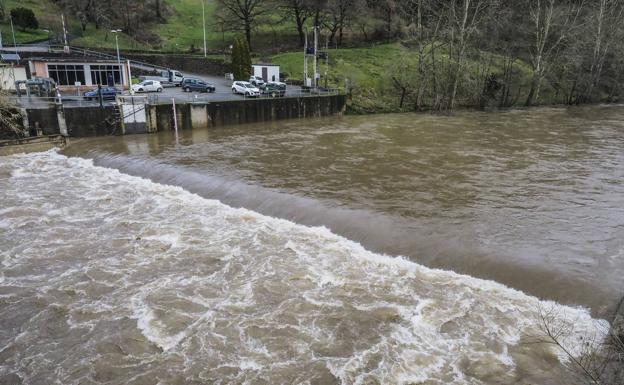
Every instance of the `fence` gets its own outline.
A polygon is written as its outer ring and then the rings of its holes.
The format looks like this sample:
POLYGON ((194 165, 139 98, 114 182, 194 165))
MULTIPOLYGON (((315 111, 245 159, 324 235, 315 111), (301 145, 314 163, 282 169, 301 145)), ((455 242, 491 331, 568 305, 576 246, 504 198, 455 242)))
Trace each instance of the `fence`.
MULTIPOLYGON (((171 104, 171 99, 174 97, 177 103, 207 103, 225 101, 255 99, 269 99, 274 97, 270 94, 266 93, 254 97, 226 92, 204 93, 186 93, 179 89, 174 90, 161 93, 153 93, 135 94, 133 98, 138 99, 146 100, 148 104, 171 104)), ((55 97, 39 97, 34 95, 28 96, 7 96, 8 101, 14 105, 24 108, 48 108, 51 106, 59 104, 70 107, 91 107, 100 105, 99 99, 80 95, 65 94, 59 99, 55 97)), ((341 90, 336 89, 322 90, 299 90, 289 90, 282 96, 276 96, 276 98, 298 98, 325 95, 336 95, 341 93, 341 90)), ((102 100, 102 105, 114 105, 118 104, 115 98, 107 100, 102 100)), ((131 100, 132 96, 127 92, 116 97, 125 100, 131 100)))

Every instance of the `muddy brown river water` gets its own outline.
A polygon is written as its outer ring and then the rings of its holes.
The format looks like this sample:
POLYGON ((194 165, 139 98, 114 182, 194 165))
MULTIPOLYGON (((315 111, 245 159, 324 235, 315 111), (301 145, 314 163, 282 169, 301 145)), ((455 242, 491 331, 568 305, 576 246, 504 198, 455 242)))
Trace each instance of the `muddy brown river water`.
POLYGON ((570 347, 579 335, 600 336, 624 286, 624 106, 599 106, 568 109, 540 109, 494 113, 463 112, 448 116, 404 114, 331 118, 180 132, 177 143, 172 133, 77 140, 63 153, 51 152, 0 158, 0 328, 0 381, 30 384, 226 384, 483 384, 570 383, 563 360, 552 347, 531 343, 540 335, 538 316, 546 311, 571 326, 570 347))

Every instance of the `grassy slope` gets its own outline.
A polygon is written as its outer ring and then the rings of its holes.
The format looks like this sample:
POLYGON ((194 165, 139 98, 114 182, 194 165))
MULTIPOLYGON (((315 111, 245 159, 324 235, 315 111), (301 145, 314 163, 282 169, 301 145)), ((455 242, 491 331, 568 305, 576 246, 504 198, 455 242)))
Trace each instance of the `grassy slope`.
POLYGON ((58 21, 56 21, 54 15, 60 15, 58 7, 48 0, 4 0, 4 4, 7 15, 7 20, 0 23, 0 30, 2 33, 3 42, 12 44, 12 40, 11 28, 8 20, 8 15, 11 9, 21 7, 32 9, 39 21, 40 29, 36 30, 28 30, 24 33, 17 27, 15 27, 15 37, 18 44, 44 39, 49 35, 42 29, 49 29, 56 23, 60 24, 60 16, 58 21))
MULTIPOLYGON (((169 10, 166 23, 153 25, 150 30, 160 36, 162 42, 157 46, 152 46, 137 41, 125 34, 119 34, 119 45, 122 50, 134 49, 143 50, 160 50, 168 52, 187 52, 192 45, 197 49, 203 49, 202 6, 202 0, 165 0, 169 10)), ((16 31, 16 39, 18 43, 25 43, 46 38, 47 34, 43 29, 47 29, 60 36, 61 26, 61 9, 50 0, 4 0, 7 11, 18 6, 22 6, 33 10, 40 23, 40 29, 36 31, 28 31, 24 33, 16 31)), ((82 31, 79 22, 71 15, 66 14, 67 27, 70 33, 71 44, 96 48, 100 47, 115 48, 115 40, 108 28, 95 29, 92 24, 88 25, 86 31, 82 31)), ((221 32, 221 28, 215 15, 217 7, 216 0, 205 0, 207 49, 211 51, 217 51, 230 44, 233 38, 238 32, 221 32)), ((291 24, 279 23, 279 17, 275 12, 267 16, 271 21, 259 31, 254 31, 254 37, 269 45, 272 36, 279 35, 287 35, 290 39, 296 32, 291 24)), ((0 23, 3 39, 8 42, 12 40, 8 23, 0 23)))
MULTIPOLYGON (((345 88, 347 78, 353 94, 350 103, 350 107, 353 111, 362 112, 399 111, 397 92, 392 90, 390 77, 396 69, 396 63, 400 61, 407 62, 410 68, 415 69, 418 59, 416 53, 398 44, 383 44, 367 48, 343 49, 329 49, 330 63, 328 75, 328 86, 332 87, 345 88)), ((288 74, 290 79, 303 80, 303 56, 301 52, 290 52, 273 56, 272 61, 280 65, 281 72, 288 74)), ((526 93, 531 74, 531 68, 525 63, 520 62, 515 65, 517 75, 515 80, 526 93)), ((465 82, 471 82, 471 75, 477 72, 477 61, 466 61, 465 82)), ((489 72, 502 73, 502 58, 493 55, 492 65, 489 72)), ((321 84, 324 84, 325 67, 323 63, 320 68, 321 78, 321 84)), ((440 60, 444 63, 446 56, 440 53, 440 60)), ((544 96, 549 90, 544 86, 544 96)), ((311 75, 311 60, 309 62, 311 75)), ((405 106, 406 110, 412 106, 405 106)))
MULTIPOLYGON (((162 40, 161 49, 168 51, 188 51, 192 44, 196 49, 203 49, 202 8, 202 0, 165 0, 172 13, 167 19, 167 23, 155 25, 152 31, 158 34, 162 40)), ((205 0, 206 35, 208 51, 220 50, 224 45, 228 46, 238 32, 226 31, 232 27, 225 25, 225 31, 221 32, 221 26, 216 16, 217 5, 215 0, 205 0)), ((269 20, 263 27, 254 32, 254 39, 270 40, 273 34, 293 36, 296 32, 295 27, 287 23, 280 23, 280 17, 276 12, 272 12, 264 17, 269 20)))
MULTIPOLYGON (((12 8, 23 7, 33 10, 39 22, 40 29, 36 30, 29 30, 23 32, 16 28, 16 41, 18 44, 31 42, 44 39, 50 36, 58 35, 60 38, 62 29, 61 16, 61 10, 55 3, 50 0, 4 0, 5 8, 8 14, 12 8), (51 31, 49 34, 45 30, 51 31)), ((115 48, 115 42, 108 29, 101 29, 97 30, 90 24, 86 32, 82 32, 79 22, 74 18, 66 14, 67 29, 73 38, 70 44, 81 45, 85 46, 115 48)), ((145 49, 150 48, 121 33, 119 38, 120 48, 125 49, 145 49)), ((3 41, 8 43, 12 43, 11 29, 9 24, 6 20, 0 23, 0 31, 2 31, 3 41)))

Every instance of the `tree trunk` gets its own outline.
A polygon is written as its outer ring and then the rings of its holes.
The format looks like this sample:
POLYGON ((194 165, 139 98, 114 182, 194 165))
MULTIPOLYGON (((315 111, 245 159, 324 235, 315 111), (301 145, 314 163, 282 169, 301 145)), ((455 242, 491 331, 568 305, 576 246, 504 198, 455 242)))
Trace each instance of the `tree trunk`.
POLYGON ((245 27, 244 25, 245 31, 245 37, 250 50, 252 49, 251 40, 251 27, 250 22, 246 21, 245 22, 245 27))
POLYGON ((306 18, 302 13, 302 12, 297 6, 294 10, 295 20, 300 43, 301 48, 305 45, 305 37, 304 26, 306 18))
POLYGON ((533 78, 532 79, 530 88, 525 104, 526 107, 529 107, 533 105, 535 101, 538 88, 539 88, 539 84, 541 80, 539 76, 540 75, 534 74, 533 78))
MULTIPOLYGON (((155 12, 157 20, 162 20, 162 17, 160 5, 160 0, 155 0, 155 12)), ((201 0, 203 1, 205 0, 201 0)))

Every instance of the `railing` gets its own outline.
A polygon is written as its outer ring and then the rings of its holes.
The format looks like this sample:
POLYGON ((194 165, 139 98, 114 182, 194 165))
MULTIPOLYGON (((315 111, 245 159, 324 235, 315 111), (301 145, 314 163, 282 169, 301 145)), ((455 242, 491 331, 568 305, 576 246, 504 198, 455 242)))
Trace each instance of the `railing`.
MULTIPOLYGON (((174 94, 164 93, 147 93, 131 95, 127 93, 118 96, 122 103, 151 104, 171 104, 174 97, 177 103, 215 103, 227 101, 245 100, 252 99, 264 99, 297 98, 340 94, 341 90, 336 89, 320 90, 299 90, 289 90, 282 96, 277 96, 273 97, 270 93, 263 93, 258 96, 251 97, 246 95, 234 94, 230 92, 201 93, 187 93, 180 91, 174 94)), ((85 97, 81 95, 74 95, 64 94, 60 99, 55 97, 39 97, 35 95, 27 96, 9 96, 8 101, 15 105, 26 108, 46 108, 58 104, 69 107, 94 106, 100 106, 100 101, 98 97, 85 97)), ((102 100, 102 105, 106 106, 118 104, 114 98, 109 100, 102 100)))
MULTIPOLYGON (((46 46, 44 45, 28 44, 6 45, 3 47, 5 51, 15 49, 19 52, 28 52, 29 47, 34 52, 41 52, 60 53, 65 52, 65 46, 61 45, 50 45, 46 46)), ((108 60, 118 60, 116 55, 74 46, 68 46, 70 52, 78 53, 84 56, 88 56, 108 60)), ((144 69, 148 68, 156 70, 166 70, 169 68, 136 60, 124 58, 120 56, 120 60, 125 62, 129 59, 131 66, 144 69)))

